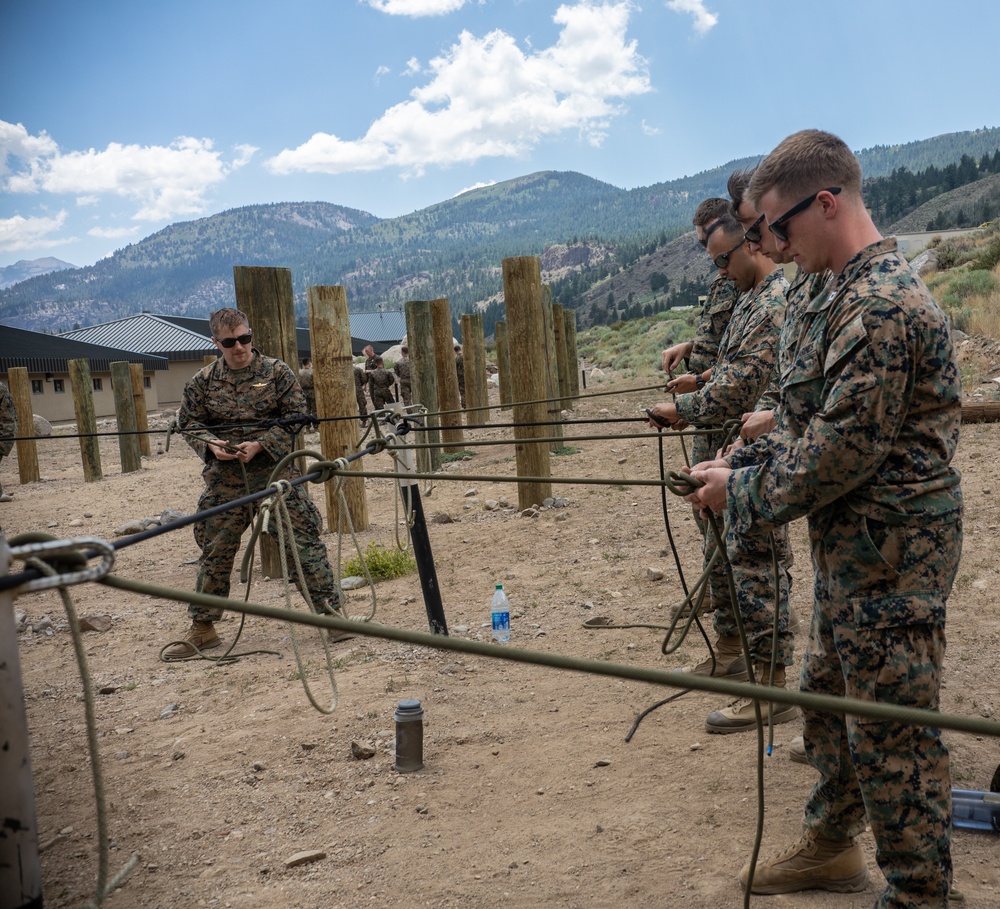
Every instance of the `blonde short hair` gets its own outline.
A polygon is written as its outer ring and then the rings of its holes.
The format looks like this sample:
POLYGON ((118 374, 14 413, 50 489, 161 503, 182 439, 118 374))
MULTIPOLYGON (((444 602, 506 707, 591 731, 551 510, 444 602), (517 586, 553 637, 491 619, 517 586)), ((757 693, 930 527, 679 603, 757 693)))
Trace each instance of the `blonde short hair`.
POLYGON ((787 137, 773 150, 755 170, 744 198, 758 211, 761 197, 774 189, 787 198, 806 197, 811 193, 830 187, 840 187, 845 194, 861 196, 861 167, 856 157, 843 140, 833 134, 818 130, 802 130, 787 137))
POLYGON ((246 314, 235 308, 222 308, 211 313, 209 317, 210 328, 214 337, 218 337, 219 332, 226 328, 234 330, 244 326, 249 327, 249 320, 246 314))

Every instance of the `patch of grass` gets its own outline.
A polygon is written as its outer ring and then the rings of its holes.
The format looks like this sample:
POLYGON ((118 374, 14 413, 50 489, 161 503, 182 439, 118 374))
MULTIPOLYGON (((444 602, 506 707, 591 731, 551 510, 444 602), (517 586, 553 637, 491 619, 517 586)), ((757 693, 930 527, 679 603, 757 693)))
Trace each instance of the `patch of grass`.
POLYGON ((443 453, 441 456, 442 463, 450 463, 463 460, 468 457, 475 457, 475 452, 466 450, 452 453, 443 453))
POLYGON ((555 456, 564 456, 573 455, 581 452, 583 449, 571 446, 565 446, 552 450, 551 454, 555 456))
MULTIPOLYGON (((388 549, 382 545, 372 541, 363 553, 364 561, 373 580, 388 579, 400 577, 410 573, 416 570, 416 562, 410 550, 405 551, 394 548, 388 549)), ((364 568, 360 559, 355 557, 347 561, 344 567, 344 574, 354 576, 364 576, 364 568)))

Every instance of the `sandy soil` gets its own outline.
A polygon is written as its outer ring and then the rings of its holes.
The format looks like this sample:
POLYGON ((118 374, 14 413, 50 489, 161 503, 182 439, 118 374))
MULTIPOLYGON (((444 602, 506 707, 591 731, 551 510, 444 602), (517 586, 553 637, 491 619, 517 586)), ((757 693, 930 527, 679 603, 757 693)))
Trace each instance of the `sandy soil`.
MULTIPOLYGON (((727 699, 695 692, 649 715, 629 744, 624 739, 638 712, 673 692, 655 686, 455 654, 363 637, 335 647, 339 707, 326 717, 308 705, 293 657, 288 625, 248 619, 240 649, 271 648, 283 655, 253 655, 231 665, 158 662, 158 649, 188 627, 184 605, 89 584, 72 590, 79 615, 108 614, 111 629, 84 635, 96 696, 112 841, 112 873, 137 853, 139 866, 106 904, 117 909, 184 905, 238 907, 543 907, 684 906, 705 909, 743 905, 736 874, 752 850, 756 817, 756 735, 707 736, 703 718, 727 699), (424 706, 424 770, 406 775, 394 771, 394 707, 408 697, 424 706), (289 868, 287 859, 309 849, 326 857, 289 868), (354 758, 351 742, 375 746, 374 758, 354 758)), ((554 490, 572 501, 532 519, 483 509, 485 499, 517 498, 512 484, 440 481, 424 504, 429 514, 447 512, 456 522, 429 527, 451 634, 486 641, 493 583, 503 581, 512 603, 512 645, 633 665, 672 669, 702 658, 704 645, 693 639, 672 656, 660 655, 661 633, 640 629, 591 631, 581 624, 596 615, 621 623, 661 623, 680 593, 655 489, 576 484, 554 490), (662 582, 647 578, 650 566, 665 570, 662 582)), ((91 893, 96 873, 96 828, 79 677, 58 592, 18 597, 31 625, 50 615, 55 633, 22 631, 20 649, 28 708, 47 907, 80 906, 91 893)), ((0 507, 7 536, 30 530, 113 539, 120 524, 171 508, 191 512, 200 488, 198 461, 181 441, 143 461, 142 472, 121 475, 116 442, 102 442, 105 479, 85 485, 75 439, 39 442, 42 483, 18 485, 15 459, 3 461, 2 481, 15 500, 0 507)), ((968 502, 966 547, 950 613, 943 709, 977 718, 1000 708, 1000 618, 996 457, 1000 425, 966 426, 958 453, 968 502)), ((774 755, 765 760, 765 854, 794 841, 814 770, 788 760, 787 744, 800 728, 793 722, 776 728, 774 755)), ((654 478, 658 472, 657 445, 653 438, 578 443, 579 453, 553 458, 553 473, 573 477, 654 478)), ((189 528, 122 550, 114 572, 181 589, 193 588, 198 552, 189 528)), ((997 836, 955 832, 956 881, 970 909, 1000 905, 997 836)), ((955 787, 986 789, 1000 758, 1000 739, 948 733, 955 787)), ((416 630, 428 629, 416 576, 378 583, 378 622, 416 630)), ((814 893, 752 899, 756 906, 869 907, 883 884, 868 833, 862 838, 872 873, 868 891, 854 896, 814 893)), ((372 527, 359 538, 393 545, 395 492, 389 480, 367 481, 372 527)), ((688 506, 668 495, 670 519, 690 578, 701 562, 688 506)), ((577 416, 637 416, 651 398, 623 392, 579 403, 577 416)), ((513 445, 485 448, 448 470, 513 475, 513 445)), ((795 525, 794 608, 807 620, 811 580, 804 525, 795 525)), ((331 701, 320 639, 311 631, 299 635, 311 685, 320 703, 331 701)), ((280 605, 282 586, 257 578, 251 599, 280 605)), ((368 591, 350 593, 351 612, 365 611, 368 591)), ((667 467, 681 465, 679 448, 667 445, 667 467)), ((232 618, 218 626, 228 642, 239 624, 232 618)), ((384 454, 366 461, 371 467, 390 467, 384 454)))

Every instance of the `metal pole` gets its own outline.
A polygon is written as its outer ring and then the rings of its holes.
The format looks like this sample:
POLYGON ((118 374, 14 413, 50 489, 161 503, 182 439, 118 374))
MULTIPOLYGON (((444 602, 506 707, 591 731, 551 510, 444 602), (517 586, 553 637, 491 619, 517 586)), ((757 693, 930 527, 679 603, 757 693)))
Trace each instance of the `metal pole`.
MULTIPOLYGON (((3 833, 0 837, 0 903, 4 909, 42 909, 41 874, 38 849, 38 837, 26 715, 13 609, 13 593, 0 591, 0 781, 0 816, 3 820, 3 833)), ((0 532, 0 576, 8 574, 9 546, 0 532)))
MULTIPOLYGON (((414 473, 413 453, 411 449, 399 449, 394 460, 396 473, 400 475, 399 483, 401 495, 407 514, 411 516, 410 533, 427 615, 431 633, 447 636, 448 631, 425 518, 420 497, 419 480, 408 475, 414 473)), ((405 427, 405 419, 395 414, 392 421, 398 430, 405 427)))

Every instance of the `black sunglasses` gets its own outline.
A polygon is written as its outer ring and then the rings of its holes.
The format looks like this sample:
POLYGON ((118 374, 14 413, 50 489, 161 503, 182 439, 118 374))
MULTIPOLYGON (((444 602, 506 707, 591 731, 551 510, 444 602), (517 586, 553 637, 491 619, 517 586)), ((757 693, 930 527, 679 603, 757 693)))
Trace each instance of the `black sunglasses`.
POLYGON ((232 349, 238 341, 242 346, 246 346, 250 344, 252 340, 252 332, 246 332, 248 333, 235 337, 231 337, 222 339, 216 338, 216 339, 221 346, 226 349, 232 349))
POLYGON ((714 265, 718 268, 722 269, 727 267, 729 262, 730 256, 744 244, 745 240, 741 239, 739 243, 738 243, 728 251, 715 257, 713 260, 714 265))
POLYGON ((760 244, 762 237, 761 226, 765 217, 762 213, 758 218, 744 233, 744 239, 748 242, 756 244, 760 244))
POLYGON ((787 231, 784 226, 791 218, 811 206, 821 192, 828 192, 835 196, 841 192, 841 187, 831 187, 817 191, 790 209, 768 225, 770 231, 779 241, 787 243, 788 239, 787 231))

